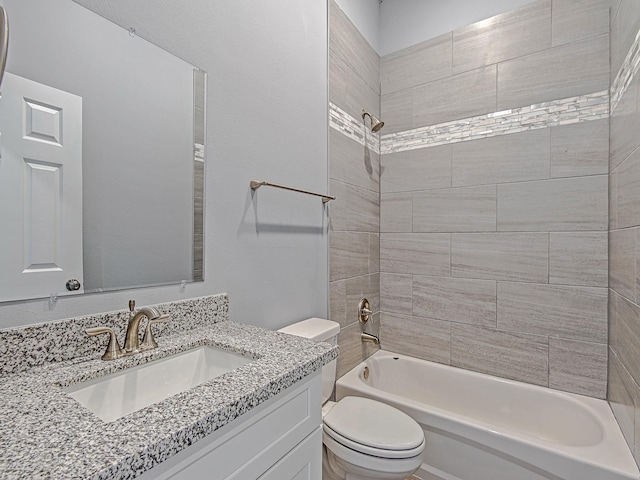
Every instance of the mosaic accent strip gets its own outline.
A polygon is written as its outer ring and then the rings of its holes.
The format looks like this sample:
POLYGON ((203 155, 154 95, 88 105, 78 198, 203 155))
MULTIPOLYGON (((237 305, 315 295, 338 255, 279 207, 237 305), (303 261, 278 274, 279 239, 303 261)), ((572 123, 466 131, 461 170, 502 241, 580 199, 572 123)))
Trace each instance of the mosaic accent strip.
POLYGON ((428 126, 382 136, 380 153, 385 154, 474 140, 501 135, 511 134, 531 130, 606 118, 609 116, 609 91, 601 91, 596 93, 536 104, 428 126))
POLYGON ((364 146, 366 145, 370 150, 376 153, 380 153, 380 147, 379 134, 372 134, 365 126, 362 119, 356 119, 336 105, 330 102, 329 105, 329 120, 330 127, 364 146))
POLYGON ((624 94, 637 74, 640 67, 640 31, 638 31, 634 41, 621 66, 611 87, 611 112, 614 112, 624 94))

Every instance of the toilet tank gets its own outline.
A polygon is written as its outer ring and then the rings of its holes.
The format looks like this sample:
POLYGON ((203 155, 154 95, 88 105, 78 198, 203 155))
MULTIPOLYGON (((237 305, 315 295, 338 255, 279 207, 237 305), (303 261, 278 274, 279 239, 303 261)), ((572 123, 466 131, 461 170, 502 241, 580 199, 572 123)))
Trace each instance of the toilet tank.
MULTIPOLYGON (((277 330, 280 332, 302 337, 307 338, 311 340, 325 342, 337 345, 337 336, 340 330, 340 325, 336 322, 319 318, 310 318, 277 330)), ((324 404, 330 397, 333 390, 336 378, 336 370, 337 360, 334 359, 328 364, 322 367, 322 403, 324 404)))

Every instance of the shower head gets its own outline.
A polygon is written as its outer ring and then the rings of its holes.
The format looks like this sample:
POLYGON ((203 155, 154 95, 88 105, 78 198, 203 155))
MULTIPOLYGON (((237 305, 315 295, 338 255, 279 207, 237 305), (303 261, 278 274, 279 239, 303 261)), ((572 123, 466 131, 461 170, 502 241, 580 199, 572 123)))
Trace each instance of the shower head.
MULTIPOLYGON (((380 131, 384 125, 384 122, 380 120, 363 109, 362 110, 361 114, 364 122, 365 116, 369 116, 371 122, 371 126, 370 128, 373 133, 376 133, 380 131)), ((366 122, 365 120, 365 124, 366 126, 366 122)))

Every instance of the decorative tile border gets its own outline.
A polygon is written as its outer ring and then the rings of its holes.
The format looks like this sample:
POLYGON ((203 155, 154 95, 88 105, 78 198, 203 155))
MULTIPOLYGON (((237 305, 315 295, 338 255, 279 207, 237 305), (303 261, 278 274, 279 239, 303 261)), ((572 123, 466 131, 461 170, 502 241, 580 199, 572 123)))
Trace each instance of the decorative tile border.
POLYGON ((368 131, 365 127, 362 119, 356 119, 336 105, 330 102, 329 105, 329 119, 330 127, 349 138, 359 143, 364 146, 366 145, 370 150, 376 153, 380 153, 380 147, 379 134, 374 134, 368 131))
POLYGON ((638 31, 631 47, 627 54, 615 79, 611 86, 611 112, 614 112, 624 94, 637 74, 640 67, 640 31, 638 31))
POLYGON ((468 141, 537 129, 607 118, 609 114, 609 91, 601 91, 595 93, 546 102, 518 108, 510 109, 389 134, 382 135, 378 148, 377 135, 366 134, 363 123, 330 102, 330 127, 363 145, 367 142, 367 146, 377 153, 386 154, 468 141))
POLYGON ((385 154, 467 141, 549 127, 605 118, 609 117, 609 95, 608 90, 594 93, 536 104, 428 126, 382 136, 380 153, 385 154))

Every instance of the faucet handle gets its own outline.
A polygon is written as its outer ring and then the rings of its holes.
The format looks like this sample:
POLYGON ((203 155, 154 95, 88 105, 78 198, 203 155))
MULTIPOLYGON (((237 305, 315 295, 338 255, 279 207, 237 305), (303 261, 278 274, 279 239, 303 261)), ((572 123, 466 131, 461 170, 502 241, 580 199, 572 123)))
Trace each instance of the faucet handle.
POLYGON ((170 320, 171 316, 169 314, 165 314, 151 319, 148 319, 142 343, 140 345, 140 350, 147 350, 157 348, 158 344, 153 337, 151 329, 152 324, 160 323, 164 323, 170 320))
POLYGON ((113 360, 118 358, 123 355, 122 351, 112 328, 106 327, 93 327, 85 330, 89 336, 93 336, 108 333, 110 336, 106 351, 101 358, 104 360, 113 360))

